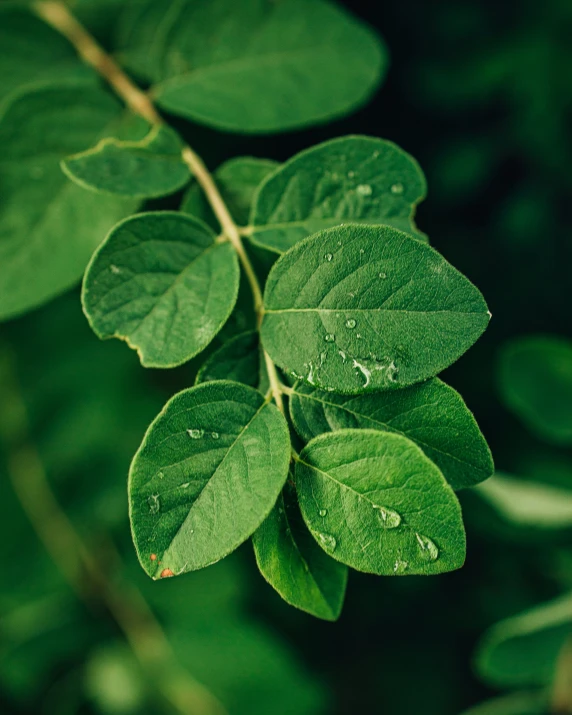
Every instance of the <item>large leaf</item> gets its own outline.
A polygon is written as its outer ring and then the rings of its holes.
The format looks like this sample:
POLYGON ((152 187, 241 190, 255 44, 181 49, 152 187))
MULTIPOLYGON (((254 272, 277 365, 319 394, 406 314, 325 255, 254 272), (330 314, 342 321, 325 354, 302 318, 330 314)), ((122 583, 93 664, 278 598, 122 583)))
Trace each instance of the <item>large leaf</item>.
MULTIPOLYGON (((279 164, 273 160, 250 157, 237 157, 226 162, 216 169, 213 175, 219 190, 235 222, 239 224, 247 224, 254 195, 256 190, 260 184, 279 164)), ((181 207, 181 211, 191 214, 204 221, 216 231, 221 228, 200 186, 195 182, 189 188, 184 197, 181 207)))
POLYGON ((465 556, 465 537, 460 507, 454 493, 439 470, 414 443, 401 435, 371 430, 343 430, 318 436, 306 446, 296 463, 296 482, 302 513, 310 530, 320 545, 334 558, 358 570, 382 575, 435 574, 459 568, 463 564, 465 556))
POLYGON ((501 392, 506 405, 525 422, 527 426, 542 438, 557 444, 572 445, 572 341, 554 336, 531 336, 513 341, 505 346, 500 359, 499 380, 501 392))
POLYGON ((122 58, 131 69, 156 83, 153 93, 158 104, 166 110, 193 120, 227 130, 251 133, 277 131, 304 126, 345 114, 366 101, 381 79, 387 63, 385 49, 376 34, 341 8, 323 0, 242 0, 162 1, 133 2, 124 22, 122 58))
POLYGON ((219 560, 235 549, 253 533, 267 516, 274 505, 287 476, 290 453, 289 433, 285 419, 275 406, 265 401, 261 394, 249 387, 228 381, 218 381, 193 387, 174 396, 151 425, 132 463, 129 478, 130 513, 134 540, 141 564, 147 573, 155 579, 201 568, 219 560))
POLYGON ((418 385, 398 391, 355 396, 344 396, 316 389, 303 383, 296 383, 290 398, 290 411, 296 430, 306 442, 322 433, 350 428, 367 428, 399 433, 414 441, 439 468, 451 486, 455 489, 472 486, 491 476, 494 467, 490 450, 471 413, 458 393, 440 380, 436 378, 418 385))
POLYGON ((300 240, 320 230, 345 223, 387 224, 420 238, 424 236, 417 231, 413 219, 417 204, 425 197, 426 183, 421 169, 412 157, 391 142, 364 136, 351 136, 328 141, 300 153, 278 168, 264 181, 256 195, 250 220, 251 230, 250 239, 256 243, 279 253, 286 251, 300 240))
POLYGON ((264 297, 265 313, 262 325, 262 339, 265 349, 281 368, 317 387, 349 394, 404 387, 434 376, 457 359, 470 347, 486 328, 490 317, 485 301, 477 289, 432 248, 398 230, 385 226, 346 225, 323 231, 299 243, 277 261, 267 280, 264 297))
POLYGON ((572 594, 568 594, 560 598, 532 609, 496 624, 485 635, 480 645, 476 662, 480 674, 489 681, 498 686, 547 685, 553 680, 558 659, 563 647, 572 634, 572 594))
POLYGON ((141 198, 160 197, 174 192, 183 187, 190 179, 190 171, 182 159, 182 142, 174 131, 167 127, 158 125, 151 128, 143 139, 136 141, 123 141, 109 137, 102 140, 93 148, 65 159, 61 165, 69 177, 85 188, 128 197, 141 198))
POLYGON ((4 4, 0 9, 0 103, 9 99, 13 92, 31 88, 39 83, 56 85, 70 81, 92 84, 97 80, 93 70, 80 61, 74 48, 65 38, 25 8, 4 4))
POLYGON ((0 318, 7 318, 39 305, 72 286, 78 281, 93 251, 113 224, 136 208, 138 202, 116 197, 98 196, 77 186, 62 173, 59 163, 64 156, 87 148, 120 118, 121 107, 112 96, 97 88, 77 85, 58 88, 42 88, 14 99, 0 119, 0 196, 0 318))
POLYGON ((495 474, 493 478, 478 487, 478 493, 485 499, 508 521, 521 526, 549 529, 555 529, 572 528, 572 492, 552 485, 521 479, 499 474, 495 474))
POLYGON ((143 365, 149 367, 170 367, 183 363, 204 349, 228 319, 237 298, 239 279, 239 267, 235 251, 229 243, 217 243, 213 232, 199 221, 183 214, 166 211, 140 214, 127 219, 116 226, 95 254, 86 272, 83 293, 84 308, 93 329, 101 338, 120 337, 137 350, 143 365))
POLYGON ((315 542, 303 522, 292 488, 286 488, 271 513, 253 536, 253 543, 258 566, 263 576, 274 589, 290 604, 320 618, 328 620, 335 620, 339 617, 343 603, 347 579, 347 567, 330 558, 315 542))

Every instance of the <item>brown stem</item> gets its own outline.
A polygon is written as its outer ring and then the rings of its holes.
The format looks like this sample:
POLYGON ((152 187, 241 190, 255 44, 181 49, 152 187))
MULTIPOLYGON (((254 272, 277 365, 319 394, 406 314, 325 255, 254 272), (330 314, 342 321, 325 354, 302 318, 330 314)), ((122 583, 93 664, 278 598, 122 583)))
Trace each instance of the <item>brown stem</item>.
POLYGON ((555 715, 572 715, 572 639, 568 639, 561 650, 557 663, 556 672, 552 687, 551 708, 551 712, 555 715))

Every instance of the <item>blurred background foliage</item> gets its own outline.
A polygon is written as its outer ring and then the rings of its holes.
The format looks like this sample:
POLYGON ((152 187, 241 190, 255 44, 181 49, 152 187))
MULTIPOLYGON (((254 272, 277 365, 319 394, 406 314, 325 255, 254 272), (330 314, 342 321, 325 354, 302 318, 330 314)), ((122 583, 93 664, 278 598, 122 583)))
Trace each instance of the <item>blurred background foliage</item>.
MULTIPOLYGON (((183 666, 222 701, 232 715, 342 715, 356 713, 447 715, 528 715, 550 712, 542 689, 572 672, 572 659, 565 645, 572 628, 572 476, 571 403, 570 321, 572 246, 569 204, 572 193, 572 3, 568 0, 446 0, 346 1, 347 7, 379 29, 393 57, 387 81, 370 105, 351 117, 311 130, 270 137, 238 137, 184 124, 184 134, 213 168, 229 157, 249 154, 281 161, 316 142, 348 133, 364 133, 393 140, 417 158, 428 177, 429 193, 416 218, 436 248, 483 291, 494 317, 487 334, 443 378, 461 392, 489 440, 501 477, 461 496, 468 533, 468 559, 462 571, 433 578, 376 578, 352 573, 342 618, 336 625, 320 622, 285 605, 257 574, 250 543, 219 565, 181 578, 153 583, 141 572, 131 543, 127 516, 126 473, 146 426, 173 392, 193 383, 197 363, 170 371, 142 370, 135 355, 116 342, 99 343, 82 316, 78 290, 2 327, 0 338, 1 426, 0 529, 4 569, 0 584, 0 712, 6 713, 92 714, 171 713, 167 689, 199 687, 175 667, 183 666), (21 470, 46 475, 82 543, 69 550, 65 537, 69 526, 44 498, 38 516, 48 518, 52 554, 39 541, 21 504, 26 502, 25 488, 13 484, 21 470), (167 653, 160 668, 137 657, 138 644, 126 641, 117 594, 130 605, 131 629, 167 653), (559 335, 560 358, 524 355, 513 338, 532 334, 559 335), (53 555, 82 587, 75 593, 52 562, 53 555), (85 546, 97 564, 86 571, 76 555, 85 546), (169 646, 157 645, 156 624, 160 623, 169 646), (551 393, 528 388, 550 384, 551 393)), ((78 14, 105 44, 120 0, 77 0, 78 14)), ((541 353, 547 339, 534 342, 541 353)))

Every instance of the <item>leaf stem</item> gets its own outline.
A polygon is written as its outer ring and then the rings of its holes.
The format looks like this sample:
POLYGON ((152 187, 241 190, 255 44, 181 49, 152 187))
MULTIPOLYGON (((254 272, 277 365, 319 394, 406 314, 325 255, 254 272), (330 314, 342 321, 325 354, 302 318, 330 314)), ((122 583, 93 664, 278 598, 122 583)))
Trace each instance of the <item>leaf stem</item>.
POLYGON ((36 533, 65 579, 81 600, 90 605, 90 594, 98 595, 122 631, 140 665, 148 672, 174 710, 182 715, 225 715, 224 708, 209 691, 180 666, 160 625, 140 592, 130 583, 115 584, 106 576, 106 571, 93 556, 74 526, 60 506, 51 488, 40 456, 30 437, 27 410, 16 376, 11 356, 5 353, 0 356, 0 377, 3 387, 2 408, 0 412, 0 440, 6 449, 8 474, 13 490, 36 533))
MULTIPOLYGON (((148 95, 140 89, 79 22, 62 2, 47 0, 33 2, 32 6, 38 16, 67 38, 87 64, 91 66, 108 82, 115 92, 131 110, 155 126, 165 123, 148 95)), ((242 242, 240 229, 235 222, 211 174, 201 158, 188 144, 182 151, 182 159, 187 165, 201 187, 226 237, 235 249, 251 288, 258 327, 260 327, 264 313, 263 299, 261 287, 249 257, 242 242)), ((274 399, 279 409, 284 412, 281 384, 276 367, 268 354, 264 350, 264 358, 274 399)))

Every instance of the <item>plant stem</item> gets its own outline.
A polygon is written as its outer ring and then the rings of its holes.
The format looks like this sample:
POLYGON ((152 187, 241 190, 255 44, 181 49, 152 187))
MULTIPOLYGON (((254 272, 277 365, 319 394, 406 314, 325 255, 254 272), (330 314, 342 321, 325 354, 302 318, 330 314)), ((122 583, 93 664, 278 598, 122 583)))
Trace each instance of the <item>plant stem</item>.
POLYGON ((568 639, 563 646, 558 659, 557 664, 555 677, 552 685, 551 702, 551 712, 555 715, 568 715, 572 714, 572 639, 568 639))
MULTIPOLYGON (((115 92, 133 112, 155 125, 165 123, 148 95, 139 88, 114 60, 96 41, 71 13, 63 3, 49 0, 42 0, 33 4, 34 10, 42 19, 68 39, 80 56, 108 82, 115 92)), ((258 327, 260 327, 264 312, 262 292, 258 279, 241 239, 241 231, 235 222, 212 176, 200 156, 189 146, 185 146, 182 151, 182 159, 187 165, 201 187, 226 237, 231 243, 236 251, 251 288, 258 327)), ((274 400, 280 410, 284 412, 281 384, 276 367, 268 354, 264 350, 264 358, 274 400)))
POLYGON ((140 665, 147 671, 173 709, 182 715, 224 715, 225 710, 209 691, 180 666, 160 625, 141 594, 132 584, 112 584, 108 578, 105 570, 93 556, 61 507, 51 489, 40 455, 31 440, 26 406, 18 384, 12 360, 9 355, 4 354, 0 356, 0 377, 3 388, 2 409, 0 413, 0 440, 6 449, 8 474, 13 489, 36 533, 65 579, 80 598, 90 605, 90 593, 99 596, 122 631, 140 665))

